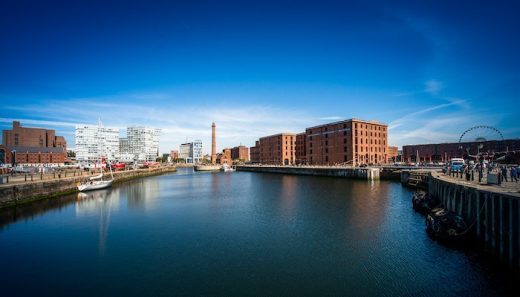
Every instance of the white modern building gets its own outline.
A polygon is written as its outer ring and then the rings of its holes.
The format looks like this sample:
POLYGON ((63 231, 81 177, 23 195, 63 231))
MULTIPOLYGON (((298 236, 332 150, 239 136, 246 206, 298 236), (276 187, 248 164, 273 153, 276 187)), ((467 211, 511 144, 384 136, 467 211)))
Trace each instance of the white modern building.
POLYGON ((75 129, 75 149, 77 162, 84 165, 100 163, 101 158, 105 158, 109 161, 116 161, 119 157, 119 129, 115 128, 105 127, 101 125, 77 125, 75 129))
POLYGON ((201 162, 203 158, 203 145, 201 140, 195 140, 193 143, 193 160, 195 164, 197 164, 201 162))
POLYGON ((184 143, 179 146, 179 150, 178 157, 180 159, 184 159, 186 163, 193 163, 192 153, 193 149, 193 143, 184 143))
POLYGON ((127 127, 127 137, 120 140, 120 146, 121 156, 124 156, 125 161, 132 156, 134 161, 144 162, 147 161, 155 161, 159 154, 160 129, 137 126, 130 127, 127 127))
POLYGON ((203 158, 203 145, 201 140, 195 140, 195 141, 188 143, 181 144, 179 147, 179 151, 178 158, 183 159, 187 162, 185 163, 197 164, 201 162, 203 158))

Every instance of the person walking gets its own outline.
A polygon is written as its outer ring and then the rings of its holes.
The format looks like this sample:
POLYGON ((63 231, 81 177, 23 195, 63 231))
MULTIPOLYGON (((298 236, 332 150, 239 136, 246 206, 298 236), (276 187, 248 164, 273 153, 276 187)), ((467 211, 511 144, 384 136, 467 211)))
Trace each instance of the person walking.
POLYGON ((517 168, 515 167, 511 167, 510 174, 511 178, 511 182, 516 181, 514 182, 518 182, 517 173, 517 168))
POLYGON ((506 166, 502 166, 501 171, 502 177, 505 182, 509 181, 507 179, 507 168, 506 166))

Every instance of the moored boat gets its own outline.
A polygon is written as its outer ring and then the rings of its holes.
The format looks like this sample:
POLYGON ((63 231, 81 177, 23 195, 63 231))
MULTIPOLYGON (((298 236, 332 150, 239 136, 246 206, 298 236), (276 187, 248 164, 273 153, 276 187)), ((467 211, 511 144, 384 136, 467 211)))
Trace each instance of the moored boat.
POLYGON ((223 164, 220 170, 224 172, 232 172, 236 171, 236 167, 235 169, 234 167, 227 164, 223 164))
POLYGON ((105 189, 111 187, 112 185, 113 180, 104 180, 106 181, 100 180, 92 180, 89 182, 78 185, 78 190, 81 192, 95 190, 105 189))
POLYGON ((222 168, 221 167, 220 165, 205 164, 203 165, 196 165, 194 168, 195 171, 218 171, 222 168))
POLYGON ((455 213, 442 208, 434 208, 428 215, 426 219, 426 229, 428 233, 435 238, 443 240, 452 239, 462 239, 469 229, 466 223, 463 218, 455 213))
POLYGON ((413 209, 418 212, 425 214, 429 213, 431 211, 440 204, 439 200, 434 196, 430 195, 427 193, 423 191, 418 191, 413 194, 412 201, 413 209))

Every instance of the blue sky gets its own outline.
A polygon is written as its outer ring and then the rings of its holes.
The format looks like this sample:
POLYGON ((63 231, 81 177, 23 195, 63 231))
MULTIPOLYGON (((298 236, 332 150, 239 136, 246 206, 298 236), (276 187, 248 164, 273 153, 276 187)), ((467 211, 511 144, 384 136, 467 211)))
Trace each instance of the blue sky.
POLYGON ((0 2, 0 129, 9 128, 13 119, 22 121, 22 125, 53 128, 66 137, 70 147, 74 146, 74 124, 95 123, 100 116, 105 125, 124 128, 129 125, 144 125, 162 128, 161 151, 166 152, 187 140, 202 139, 209 150, 212 120, 217 123, 217 144, 219 149, 240 144, 251 146, 258 137, 281 132, 299 132, 308 127, 341 119, 356 118, 381 121, 389 125, 389 143, 395 145, 456 141, 463 130, 476 125, 490 125, 499 128, 506 138, 519 138, 520 50, 520 1, 398 1, 275 1, 21 1, 0 2))

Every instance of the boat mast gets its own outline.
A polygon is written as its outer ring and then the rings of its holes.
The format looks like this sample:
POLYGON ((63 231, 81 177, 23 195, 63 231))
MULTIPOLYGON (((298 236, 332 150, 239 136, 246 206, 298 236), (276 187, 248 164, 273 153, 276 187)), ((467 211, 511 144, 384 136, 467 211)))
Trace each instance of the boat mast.
MULTIPOLYGON (((103 154, 104 146, 102 128, 102 122, 100 117, 98 117, 98 139, 99 141, 98 146, 99 154, 98 154, 100 161, 100 167, 101 177, 101 181, 103 181, 103 154)), ((105 165, 106 163, 106 158, 105 160, 105 165)))

